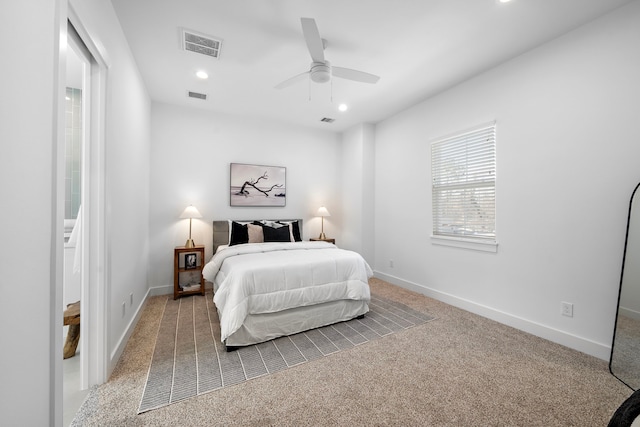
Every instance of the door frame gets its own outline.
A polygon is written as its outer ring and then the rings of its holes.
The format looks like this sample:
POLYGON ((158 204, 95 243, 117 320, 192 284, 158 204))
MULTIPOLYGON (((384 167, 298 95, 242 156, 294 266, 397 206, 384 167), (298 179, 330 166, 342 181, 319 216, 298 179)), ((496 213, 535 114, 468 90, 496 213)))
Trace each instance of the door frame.
POLYGON ((68 3, 67 20, 73 27, 92 58, 90 69, 89 125, 88 140, 84 142, 82 174, 83 185, 81 198, 83 207, 82 234, 81 313, 81 331, 85 331, 80 344, 81 388, 86 389, 92 386, 104 383, 107 379, 108 354, 107 347, 108 337, 107 300, 109 279, 107 262, 108 258, 106 194, 106 125, 107 75, 109 66, 102 51, 96 44, 70 3, 68 3))

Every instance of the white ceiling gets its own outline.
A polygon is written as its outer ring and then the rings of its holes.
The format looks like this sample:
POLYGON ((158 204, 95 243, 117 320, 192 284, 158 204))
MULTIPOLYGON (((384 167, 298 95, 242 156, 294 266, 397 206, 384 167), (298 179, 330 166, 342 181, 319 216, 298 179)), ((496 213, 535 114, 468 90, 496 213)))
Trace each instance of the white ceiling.
POLYGON ((558 36, 632 0, 516 0, 503 4, 495 0, 142 0, 112 0, 113 4, 151 97, 154 101, 243 115, 339 132, 361 122, 375 123, 439 92, 558 36), (381 76, 380 81, 374 85, 334 78, 331 84, 303 83, 279 91, 273 87, 284 80, 307 70, 311 61, 301 30, 300 17, 314 17, 322 38, 328 41, 324 56, 334 65, 361 70, 381 76), (215 59, 181 50, 181 32, 183 28, 206 34, 223 40, 220 58, 215 59), (187 98, 187 91, 206 93, 209 98, 205 101, 187 98), (199 70, 206 70, 210 79, 201 82, 194 74, 199 70), (343 102, 350 106, 347 112, 338 112, 337 105, 343 102), (322 117, 336 118, 332 124, 319 122, 322 117))

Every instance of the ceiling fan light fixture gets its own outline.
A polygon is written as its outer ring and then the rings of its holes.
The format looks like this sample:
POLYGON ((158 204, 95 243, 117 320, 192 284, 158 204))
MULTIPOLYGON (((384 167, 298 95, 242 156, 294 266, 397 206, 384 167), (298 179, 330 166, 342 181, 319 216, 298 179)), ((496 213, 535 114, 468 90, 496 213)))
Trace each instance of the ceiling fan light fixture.
POLYGON ((325 83, 329 81, 331 77, 330 70, 330 66, 328 61, 325 63, 318 63, 314 62, 311 66, 310 75, 311 80, 317 83, 325 83))
POLYGON ((369 73, 352 69, 341 67, 332 67, 329 61, 325 60, 324 51, 327 44, 325 39, 321 38, 314 18, 302 18, 301 20, 303 35, 310 55, 312 60, 309 70, 292 77, 276 85, 275 89, 282 89, 302 80, 306 75, 312 82, 319 83, 325 83, 332 81, 333 77, 359 82, 373 84, 377 83, 380 77, 369 73))

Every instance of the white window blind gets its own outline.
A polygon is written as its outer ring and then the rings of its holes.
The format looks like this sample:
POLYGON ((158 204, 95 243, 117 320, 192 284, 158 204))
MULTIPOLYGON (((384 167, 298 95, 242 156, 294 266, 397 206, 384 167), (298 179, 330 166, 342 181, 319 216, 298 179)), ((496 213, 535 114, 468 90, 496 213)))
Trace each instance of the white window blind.
POLYGON ((454 237, 480 241, 495 242, 495 194, 496 158, 495 123, 489 123, 451 137, 444 138, 432 143, 432 180, 433 232, 434 236, 454 237))

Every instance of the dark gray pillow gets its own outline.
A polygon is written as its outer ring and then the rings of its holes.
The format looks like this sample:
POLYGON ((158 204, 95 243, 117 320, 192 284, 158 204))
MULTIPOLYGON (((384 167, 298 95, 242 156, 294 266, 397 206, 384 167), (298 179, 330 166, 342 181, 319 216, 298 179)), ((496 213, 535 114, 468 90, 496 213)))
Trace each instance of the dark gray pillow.
POLYGON ((291 227, 291 231, 295 242, 297 242, 302 241, 301 236, 300 230, 299 223, 298 221, 284 222, 279 221, 279 223, 284 225, 288 225, 291 227))
POLYGON ((247 225, 238 223, 239 222, 232 221, 231 226, 230 240, 229 245, 231 246, 241 244, 245 244, 249 242, 248 229, 247 225))
POLYGON ((274 228, 264 224, 258 223, 256 224, 261 225, 263 229, 264 242, 291 242, 291 234, 290 229, 288 225, 284 225, 278 228, 274 228))

